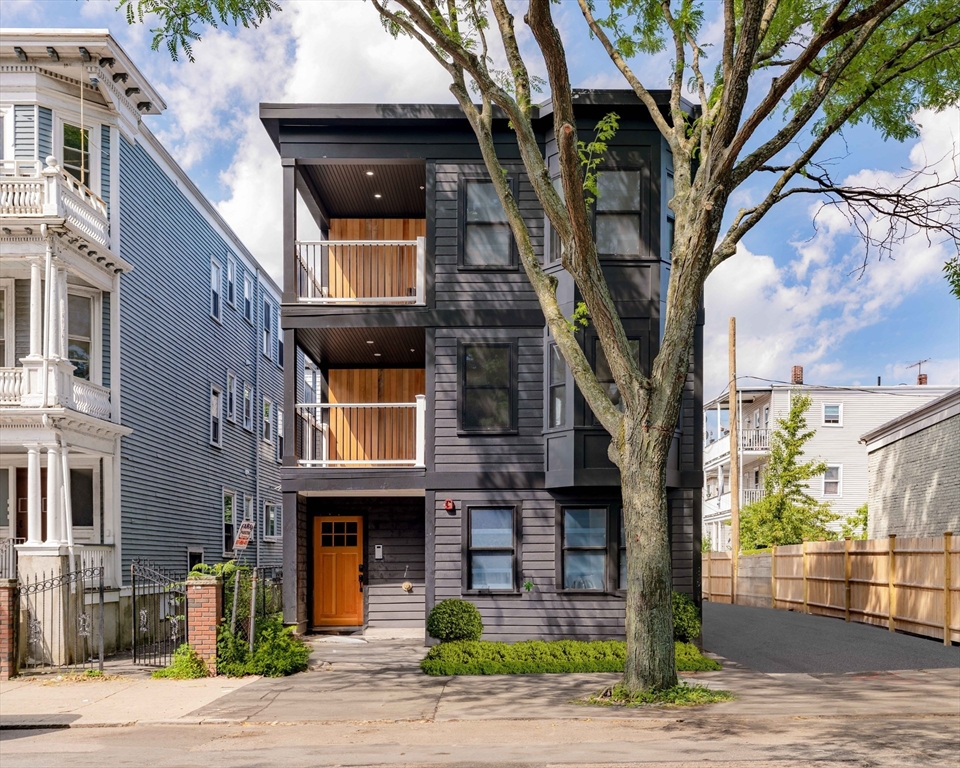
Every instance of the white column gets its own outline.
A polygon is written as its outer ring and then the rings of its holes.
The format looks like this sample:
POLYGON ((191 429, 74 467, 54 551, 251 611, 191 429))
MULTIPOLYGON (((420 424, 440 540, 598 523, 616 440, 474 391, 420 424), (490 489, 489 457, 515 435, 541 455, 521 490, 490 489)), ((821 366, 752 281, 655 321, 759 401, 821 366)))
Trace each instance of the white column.
POLYGON ((41 497, 42 493, 41 480, 40 447, 36 445, 29 445, 27 449, 28 460, 27 475, 27 544, 38 545, 42 543, 42 508, 41 497))
POLYGON ((31 265, 30 294, 30 342, 29 353, 31 357, 39 357, 42 353, 43 323, 43 301, 42 271, 40 261, 33 261, 31 265))
POLYGON ((50 545, 59 545, 61 541, 60 518, 59 514, 61 490, 60 475, 60 451, 58 446, 47 446, 47 512, 46 516, 47 532, 45 544, 50 545))
POLYGON ((62 500, 61 513, 62 526, 61 529, 61 539, 65 541, 69 547, 73 548, 72 502, 70 478, 69 457, 69 451, 65 441, 62 446, 61 455, 62 500))
POLYGON ((415 395, 416 407, 416 429, 415 433, 416 437, 416 459, 415 466, 420 467, 425 467, 425 442, 426 438, 425 431, 425 422, 426 418, 425 399, 425 395, 415 395))
POLYGON ((58 283, 58 325, 56 325, 59 351, 59 356, 66 361, 68 357, 68 303, 67 280, 67 272, 65 268, 57 271, 58 283))

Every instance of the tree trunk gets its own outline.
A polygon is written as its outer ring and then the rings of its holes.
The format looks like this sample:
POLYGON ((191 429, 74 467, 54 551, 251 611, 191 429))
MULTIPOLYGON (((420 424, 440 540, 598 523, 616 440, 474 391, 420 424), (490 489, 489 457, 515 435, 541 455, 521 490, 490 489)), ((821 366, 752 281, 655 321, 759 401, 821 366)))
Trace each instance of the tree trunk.
POLYGON ((627 654, 623 685, 631 693, 669 688, 677 685, 672 612, 672 571, 666 491, 666 460, 671 438, 661 433, 651 435, 638 426, 625 438, 621 453, 621 486, 627 556, 626 628, 627 654))

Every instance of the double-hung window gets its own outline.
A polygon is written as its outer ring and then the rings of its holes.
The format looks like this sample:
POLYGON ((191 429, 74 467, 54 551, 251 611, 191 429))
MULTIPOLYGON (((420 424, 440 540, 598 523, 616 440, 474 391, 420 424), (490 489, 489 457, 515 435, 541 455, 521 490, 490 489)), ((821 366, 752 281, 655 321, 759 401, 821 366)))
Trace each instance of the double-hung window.
POLYGON ((459 378, 460 390, 459 426, 461 431, 496 433, 513 432, 516 428, 516 344, 512 342, 492 342, 488 343, 465 343, 461 345, 459 378))
POLYGON ((561 543, 562 559, 561 566, 563 589, 570 590, 602 591, 606 590, 608 550, 608 509, 604 507, 563 507, 562 512, 562 539, 561 543))
POLYGON ((253 391, 252 385, 245 381, 243 395, 243 425, 246 430, 253 431, 254 425, 254 414, 253 391))
MULTIPOLYGON (((595 372, 598 380, 607 393, 613 403, 619 410, 623 410, 623 406, 617 385, 615 381, 600 340, 596 337, 594 344, 595 372)), ((640 339, 628 339, 629 348, 635 362, 639 367, 640 361, 640 339)), ((594 422, 599 423, 595 416, 594 422)))
POLYGON ((516 266, 511 229, 493 183, 485 179, 463 179, 461 186, 461 194, 463 201, 463 229, 461 235, 461 267, 481 269, 508 269, 516 266))
POLYGON ((637 257, 640 253, 640 187, 641 175, 639 171, 605 171, 598 174, 598 193, 595 210, 596 242, 598 254, 609 256, 628 256, 637 257))
POLYGON ((65 123, 63 123, 63 169, 86 186, 91 186, 90 180, 91 176, 89 130, 65 123))
POLYGON ((842 486, 842 465, 828 465, 823 477, 822 496, 841 496, 842 486))
POLYGON ((254 284, 252 275, 247 272, 244 276, 243 316, 246 320, 253 323, 254 284))
POLYGON ((824 426, 842 426, 842 404, 831 404, 823 403, 823 417, 822 422, 824 426))
POLYGON ((277 365, 281 368, 283 368, 284 362, 284 343, 283 332, 278 326, 277 335, 277 365))
POLYGON ((226 389, 227 419, 235 424, 237 415, 237 376, 231 372, 228 372, 226 378, 226 389))
POLYGON ((674 196, 675 191, 674 175, 672 169, 665 175, 665 196, 664 205, 666 213, 666 244, 667 248, 666 261, 672 261, 675 237, 675 213, 668 205, 674 196))
POLYGON ((210 284, 210 316, 219 322, 221 320, 222 288, 222 269, 216 261, 211 260, 210 284))
POLYGON ((232 257, 227 260, 227 302, 232 308, 236 303, 236 287, 237 265, 235 260, 232 257))
POLYGON ((272 305, 268 300, 264 300, 263 304, 262 343, 262 349, 263 355, 269 358, 271 357, 272 343, 272 305))
POLYGON ((91 369, 93 333, 93 299, 89 296, 72 294, 68 295, 68 358, 70 363, 74 365, 73 376, 87 380, 91 379, 91 369))
POLYGON ((282 534, 282 509, 280 504, 268 502, 264 504, 263 539, 274 541, 280 539, 282 534))
POLYGON ((222 391, 219 387, 211 386, 210 395, 210 406, 209 441, 212 446, 218 447, 222 447, 222 391))
POLYGON ((224 542, 223 551, 224 557, 234 555, 236 535, 236 493, 230 490, 224 489, 222 499, 223 523, 223 538, 224 542))
MULTIPOLYGON (((547 217, 545 221, 546 226, 549 231, 549 251, 548 258, 549 262, 556 262, 561 260, 562 256, 562 243, 559 234, 547 217)), ((564 199, 561 178, 558 176, 553 178, 552 182, 555 189, 562 200, 564 199)))
POLYGON ((516 590, 516 507, 468 507, 467 520, 468 557, 466 583, 469 590, 512 591, 516 590))
POLYGON ((254 498, 250 495, 244 495, 244 520, 254 521, 254 498))
POLYGON ((263 441, 268 443, 273 441, 273 402, 268 398, 264 396, 262 411, 262 437, 263 441))
POLYGON ((566 382, 567 368, 566 363, 556 344, 551 344, 549 350, 549 392, 548 427, 552 428, 565 426, 566 421, 566 382))
POLYGON ((277 420, 276 433, 277 437, 276 444, 276 460, 279 464, 283 459, 283 453, 284 447, 283 443, 284 439, 284 410, 277 408, 277 420))

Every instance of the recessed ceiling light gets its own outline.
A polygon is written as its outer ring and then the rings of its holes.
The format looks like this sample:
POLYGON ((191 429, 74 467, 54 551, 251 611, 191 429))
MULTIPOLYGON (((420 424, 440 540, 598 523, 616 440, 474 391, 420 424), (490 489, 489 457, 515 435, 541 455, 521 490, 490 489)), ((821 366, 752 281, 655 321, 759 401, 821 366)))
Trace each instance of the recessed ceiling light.
POLYGON ((415 352, 415 349, 414 348, 410 348, 410 353, 415 352))
POLYGON ((419 189, 421 190, 425 190, 425 187, 422 185, 420 185, 419 189))
POLYGON ((373 340, 367 340, 366 343, 371 345, 375 343, 374 342, 373 340))
POLYGON ((383 196, 381 194, 377 193, 375 193, 374 196, 375 198, 379 199, 383 196))
POLYGON ((366 173, 367 176, 373 176, 374 174, 375 173, 371 170, 366 171, 366 173))
POLYGON ((374 356, 379 357, 381 356, 381 353, 374 353, 374 356))

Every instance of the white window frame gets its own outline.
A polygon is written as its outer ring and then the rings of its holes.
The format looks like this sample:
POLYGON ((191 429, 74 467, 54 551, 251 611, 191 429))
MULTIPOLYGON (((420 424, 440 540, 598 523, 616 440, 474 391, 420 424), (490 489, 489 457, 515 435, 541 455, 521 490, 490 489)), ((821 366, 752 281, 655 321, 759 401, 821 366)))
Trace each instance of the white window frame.
POLYGON ((221 498, 222 538, 224 547, 223 552, 223 557, 234 557, 236 553, 235 545, 237 533, 239 526, 236 503, 237 503, 237 493, 231 489, 223 486, 221 498), (225 514, 226 500, 229 496, 232 500, 232 504, 233 546, 229 551, 226 547, 226 526, 227 524, 225 514))
POLYGON ((279 321, 276 335, 277 337, 277 345, 276 343, 277 356, 276 361, 278 368, 283 369, 284 365, 283 359, 284 355, 284 350, 283 331, 279 327, 279 321))
POLYGON ((226 377, 226 417, 228 422, 236 423, 237 419, 237 377, 232 371, 228 371, 226 377))
POLYGON ((276 409, 277 417, 277 424, 275 429, 276 441, 276 461, 281 464, 283 460, 283 438, 284 440, 283 424, 284 414, 282 409, 278 408, 276 409))
MULTIPOLYGON (((81 127, 80 112, 63 114, 54 110, 54 119, 53 154, 62 164, 64 155, 64 126, 69 125, 87 130, 88 142, 89 165, 86 170, 87 176, 84 185, 99 196, 101 193, 101 180, 100 167, 101 163, 99 134, 100 130, 100 123, 87 122, 81 127)), ((37 126, 39 123, 38 116, 35 110, 34 114, 37 126)), ((38 158, 42 163, 46 158, 38 158)), ((14 131, 10 130, 11 136, 14 131)), ((8 123, 12 125, 12 120, 8 123)), ((3 157, 12 157, 7 155, 3 157)))
POLYGON ((265 297, 263 303, 262 334, 262 352, 265 357, 272 358, 272 354, 273 346, 272 342, 273 316, 273 310, 272 303, 265 297))
POLYGON ((282 505, 278 503, 266 501, 263 506, 263 535, 262 537, 264 541, 278 541, 282 539, 282 505), (272 518, 269 512, 273 508, 273 513, 272 518))
POLYGON ((254 426, 254 396, 253 387, 250 383, 245 381, 243 392, 243 426, 246 431, 253 432, 254 426))
POLYGON ((273 413, 274 415, 273 401, 265 395, 262 399, 262 426, 261 435, 263 442, 273 444, 273 413))
POLYGON ((0 366, 9 368, 15 366, 15 311, 14 294, 15 284, 14 279, 0 279, 0 291, 2 291, 4 326, 2 330, 5 343, 5 359, 0 360, 0 366))
POLYGON ((763 429, 769 429, 770 417, 770 406, 766 404, 763 408, 763 429))
POLYGON ((254 520, 254 497, 248 494, 244 494, 244 506, 243 510, 244 514, 244 520, 254 520))
POLYGON ((828 481, 826 471, 822 477, 821 495, 826 498, 838 498, 842 497, 843 465, 841 464, 827 464, 827 470, 836 469, 837 471, 837 493, 826 493, 826 483, 834 481, 828 481))
POLYGON ((103 295, 99 290, 72 285, 68 286, 67 311, 67 325, 68 347, 70 338, 69 319, 69 295, 82 296, 91 300, 91 335, 90 343, 91 347, 90 356, 90 382, 102 386, 102 341, 103 337, 102 318, 103 310, 102 303, 103 295))
POLYGON ((821 421, 822 426, 827 427, 832 427, 834 428, 843 426, 843 403, 823 403, 821 411, 822 418, 821 421), (836 406, 838 409, 838 421, 834 423, 826 421, 826 410, 828 406, 836 406))
POLYGON ((216 259, 211 257, 209 305, 210 316, 219 323, 222 322, 223 296, 223 269, 216 259))
POLYGON ((254 306, 255 294, 253 276, 245 271, 244 278, 243 315, 247 321, 253 324, 254 314, 254 306))
POLYGON ((209 416, 209 429, 208 434, 209 440, 209 444, 214 447, 221 448, 223 444, 223 426, 224 422, 223 415, 223 391, 221 387, 211 384, 210 389, 209 416), (218 413, 216 417, 218 423, 217 436, 216 441, 214 438, 214 422, 215 416, 213 406, 214 397, 217 397, 217 407, 218 413))
POLYGON ((237 265, 236 260, 232 257, 228 257, 227 262, 227 302, 229 306, 236 308, 236 299, 237 293, 236 289, 237 265))

